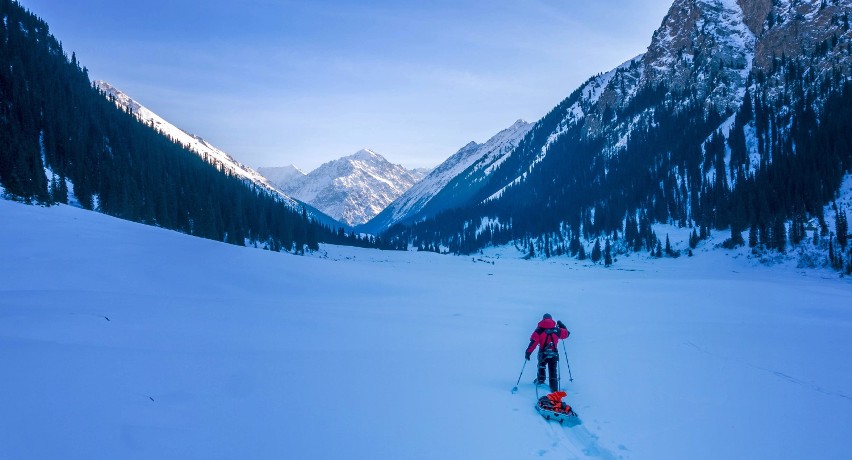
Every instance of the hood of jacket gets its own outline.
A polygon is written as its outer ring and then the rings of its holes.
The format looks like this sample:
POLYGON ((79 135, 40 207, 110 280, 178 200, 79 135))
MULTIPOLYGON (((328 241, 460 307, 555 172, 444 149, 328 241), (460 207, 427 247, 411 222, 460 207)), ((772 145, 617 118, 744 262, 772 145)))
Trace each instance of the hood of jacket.
POLYGON ((551 329, 555 327, 556 327, 556 322, 552 319, 543 319, 538 323, 538 327, 546 329, 551 329))

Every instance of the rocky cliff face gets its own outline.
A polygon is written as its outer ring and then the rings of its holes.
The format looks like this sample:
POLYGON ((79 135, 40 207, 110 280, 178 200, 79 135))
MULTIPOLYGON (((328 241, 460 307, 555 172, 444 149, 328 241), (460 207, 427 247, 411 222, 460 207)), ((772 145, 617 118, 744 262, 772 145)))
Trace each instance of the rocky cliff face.
MULTIPOLYGON (((850 74, 850 53, 831 53, 833 49, 850 39, 849 18, 852 13, 852 3, 848 0, 825 1, 785 0, 775 0, 765 15, 755 50, 755 67, 766 70, 771 68, 774 58, 822 57, 826 59, 819 59, 821 68, 828 69, 835 65, 845 76, 850 74)), ((755 12, 755 23, 759 20, 762 11, 766 10, 766 0, 755 1, 743 0, 747 10, 755 12)))
MULTIPOLYGON (((581 88, 581 94, 552 135, 558 136, 566 127, 576 123, 582 124, 588 136, 601 136, 607 139, 605 152, 616 153, 635 129, 651 124, 655 109, 650 104, 635 100, 637 95, 647 95, 656 87, 663 88, 675 109, 687 99, 705 100, 705 108, 720 114, 731 114, 741 106, 752 72, 769 73, 781 59, 808 58, 818 74, 834 71, 849 77, 852 58, 848 50, 850 38, 849 17, 852 13, 849 0, 824 1, 812 0, 676 0, 653 37, 647 52, 606 73, 592 79, 581 88), (617 117, 617 112, 627 109, 631 117, 617 117)), ((768 91, 784 82, 770 82, 766 86, 768 91)))
POLYGON ((752 33, 756 36, 762 32, 765 21, 772 8, 773 0, 738 0, 738 4, 743 11, 744 21, 752 33))
POLYGON ((736 91, 744 86, 754 55, 755 36, 747 25, 745 15, 737 2, 733 0, 676 0, 661 26, 655 33, 644 59, 644 80, 646 84, 665 82, 673 92, 695 91, 698 97, 704 97, 719 110, 730 110, 738 106, 742 95, 736 91))

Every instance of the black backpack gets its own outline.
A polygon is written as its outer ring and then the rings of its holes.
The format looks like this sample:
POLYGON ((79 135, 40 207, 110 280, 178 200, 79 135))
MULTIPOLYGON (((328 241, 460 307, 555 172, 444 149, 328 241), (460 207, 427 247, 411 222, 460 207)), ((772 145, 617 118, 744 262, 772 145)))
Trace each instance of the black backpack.
POLYGON ((543 359, 558 358, 557 338, 559 337, 560 331, 558 327, 556 327, 549 329, 542 329, 542 332, 546 334, 546 337, 544 343, 540 348, 539 352, 543 359))

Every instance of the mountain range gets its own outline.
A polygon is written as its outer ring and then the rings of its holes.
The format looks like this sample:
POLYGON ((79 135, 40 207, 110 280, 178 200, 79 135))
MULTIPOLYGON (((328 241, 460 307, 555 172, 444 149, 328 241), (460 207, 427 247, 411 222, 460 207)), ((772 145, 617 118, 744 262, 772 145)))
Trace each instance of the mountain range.
MULTIPOLYGON (((828 250, 840 244, 831 234, 841 230, 831 226, 846 210, 825 207, 838 198, 841 183, 852 165, 850 59, 849 1, 676 0, 651 40, 646 52, 607 72, 592 77, 536 123, 511 154, 478 183, 469 168, 448 185, 457 188, 461 203, 425 220, 390 229, 382 236, 465 254, 487 246, 513 242, 531 255, 577 255, 584 246, 610 244, 614 253, 645 251, 660 255, 664 236, 653 233, 653 223, 670 223, 694 230, 696 240, 715 230, 730 232, 729 245, 744 244, 746 230, 754 248, 784 251, 787 244, 807 243, 828 250), (816 228, 806 238, 805 228, 816 228)), ((689 249, 666 251, 676 255, 689 249)))
POLYGON ((326 214, 352 227, 367 222, 413 185, 423 178, 424 174, 422 170, 410 170, 400 165, 393 164, 379 154, 369 149, 362 149, 355 153, 323 164, 306 175, 293 166, 278 168, 260 168, 261 173, 269 174, 268 178, 274 182, 284 192, 319 209, 326 214))
MULTIPOLYGON (((852 0, 675 0, 644 53, 607 72, 591 77, 533 125, 520 121, 483 145, 470 143, 433 171, 418 187, 387 184, 366 166, 379 157, 368 150, 318 168, 319 181, 292 187, 294 192, 315 200, 340 219, 380 235, 363 240, 392 248, 427 247, 465 255, 488 246, 513 244, 530 257, 561 255, 611 260, 613 255, 646 252, 657 257, 677 255, 688 252, 654 231, 656 223, 692 230, 689 246, 713 232, 727 232, 729 248, 747 243, 757 251, 785 251, 791 246, 807 245, 828 255, 824 263, 852 272, 844 181, 852 167, 852 33, 849 26, 852 0), (371 179, 387 188, 363 187, 371 179), (343 188, 366 190, 348 196, 343 188)), ((3 17, 0 59, 14 64, 0 69, 0 146, 0 181, 6 197, 40 203, 67 202, 72 195, 85 208, 238 244, 302 247, 293 238, 357 243, 332 225, 312 226, 306 206, 293 205, 287 194, 198 137, 177 130, 104 84, 90 85, 87 70, 48 33, 47 25, 10 0, 0 0, 3 17), (109 96, 113 112, 93 98, 109 96), (283 221, 269 210, 287 206, 283 221), (212 169, 183 154, 190 151, 212 169)), ((417 180, 408 170, 397 175, 408 185, 417 180)))

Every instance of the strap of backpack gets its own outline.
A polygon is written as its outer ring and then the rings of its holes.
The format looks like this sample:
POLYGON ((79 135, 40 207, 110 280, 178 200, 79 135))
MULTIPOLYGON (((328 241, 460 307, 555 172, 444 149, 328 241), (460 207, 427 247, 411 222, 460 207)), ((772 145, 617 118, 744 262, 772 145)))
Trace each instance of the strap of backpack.
POLYGON ((546 347, 548 344, 553 344, 555 350, 556 348, 556 338, 554 333, 550 332, 549 333, 550 329, 546 330, 546 338, 544 343, 546 347))

